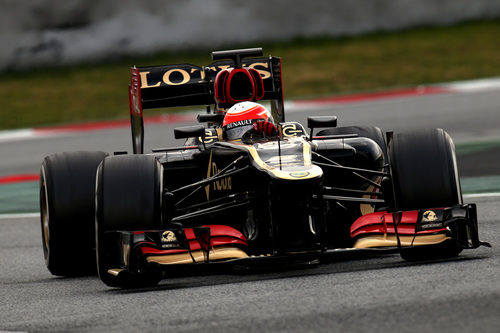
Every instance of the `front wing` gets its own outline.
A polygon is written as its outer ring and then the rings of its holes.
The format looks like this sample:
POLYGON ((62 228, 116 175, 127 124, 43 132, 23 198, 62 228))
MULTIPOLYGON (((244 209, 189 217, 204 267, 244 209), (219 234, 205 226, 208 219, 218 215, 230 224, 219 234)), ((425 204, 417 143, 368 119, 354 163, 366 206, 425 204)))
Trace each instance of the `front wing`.
POLYGON ((187 266, 205 267, 211 265, 247 266, 310 261, 324 259, 379 253, 394 253, 408 248, 425 247, 432 247, 439 252, 439 246, 453 242, 461 249, 469 249, 490 244, 479 242, 477 226, 476 207, 473 203, 446 208, 398 212, 378 212, 365 215, 354 222, 351 228, 351 236, 355 242, 353 248, 315 250, 307 252, 294 252, 282 253, 274 252, 250 255, 247 241, 244 235, 234 228, 223 225, 211 225, 189 228, 171 228, 164 230, 136 231, 112 231, 118 235, 122 264, 107 271, 118 278, 158 270, 173 272, 187 266))

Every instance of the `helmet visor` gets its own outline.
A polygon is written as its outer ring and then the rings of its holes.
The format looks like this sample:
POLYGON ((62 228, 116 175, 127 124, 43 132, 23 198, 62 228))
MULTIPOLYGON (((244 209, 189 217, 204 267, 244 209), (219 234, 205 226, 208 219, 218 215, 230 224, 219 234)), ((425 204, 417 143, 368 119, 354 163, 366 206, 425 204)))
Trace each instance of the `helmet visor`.
POLYGON ((234 127, 229 129, 225 129, 225 131, 226 139, 230 141, 233 140, 241 139, 246 132, 253 129, 252 123, 248 125, 246 125, 234 127))

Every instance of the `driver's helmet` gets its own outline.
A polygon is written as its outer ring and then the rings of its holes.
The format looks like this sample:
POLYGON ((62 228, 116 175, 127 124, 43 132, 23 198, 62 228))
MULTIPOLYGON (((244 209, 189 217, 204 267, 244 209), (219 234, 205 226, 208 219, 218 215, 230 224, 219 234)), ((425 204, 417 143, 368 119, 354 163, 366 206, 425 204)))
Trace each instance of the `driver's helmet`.
POLYGON ((273 117, 268 109, 258 103, 245 101, 236 104, 229 108, 223 120, 223 128, 224 138, 227 140, 234 140, 241 139, 244 134, 255 129, 254 123, 259 122, 263 122, 270 125, 275 129, 276 127, 273 117))

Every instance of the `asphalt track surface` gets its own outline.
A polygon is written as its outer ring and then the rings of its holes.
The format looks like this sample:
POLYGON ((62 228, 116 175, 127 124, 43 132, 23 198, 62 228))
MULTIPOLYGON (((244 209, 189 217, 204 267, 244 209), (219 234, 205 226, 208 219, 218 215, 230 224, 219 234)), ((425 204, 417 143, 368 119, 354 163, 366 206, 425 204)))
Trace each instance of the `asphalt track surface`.
MULTIPOLYGON (((44 265, 38 217, 0 217, 0 331, 48 331, 52 332, 85 331, 131 332, 142 331, 195 332, 302 332, 306 331, 385 332, 500 332, 500 239, 499 196, 466 197, 466 202, 476 202, 478 206, 481 240, 490 242, 494 247, 465 251, 457 259, 440 261, 407 263, 396 254, 352 260, 346 257, 327 264, 290 267, 244 272, 219 271, 199 276, 177 277, 165 280, 156 289, 120 290, 108 288, 95 277, 73 278, 57 278, 50 275, 44 265)), ((375 124, 386 130, 401 130, 423 127, 441 127, 447 130, 458 143, 476 141, 500 141, 500 100, 498 91, 477 91, 461 94, 447 94, 359 103, 323 108, 315 106, 308 111, 289 113, 287 119, 304 122, 308 114, 335 114, 339 116, 339 125, 358 124, 375 124)), ((0 143, 0 175, 38 172, 41 159, 49 153, 67 150, 130 150, 130 136, 127 128, 0 143)), ((172 128, 183 124, 150 126, 146 131, 146 148, 179 144, 172 140, 172 128)), ((476 157, 468 162, 476 167, 475 175, 497 175, 498 158, 481 170, 481 160, 476 157)))
POLYGON ((500 324, 500 247, 500 227, 497 211, 498 197, 478 199, 481 225, 481 238, 492 243, 494 247, 467 251, 455 260, 406 263, 397 254, 358 260, 339 260, 328 264, 292 267, 263 271, 240 273, 224 272, 199 276, 179 277, 163 281, 161 285, 154 289, 125 290, 109 289, 95 277, 77 278, 56 278, 51 276, 44 266, 37 218, 2 220, 0 239, 2 273, 0 278, 2 299, 0 306, 0 329, 8 331, 39 331, 62 332, 72 331, 119 332, 157 331, 170 332, 470 332, 497 332, 500 324))

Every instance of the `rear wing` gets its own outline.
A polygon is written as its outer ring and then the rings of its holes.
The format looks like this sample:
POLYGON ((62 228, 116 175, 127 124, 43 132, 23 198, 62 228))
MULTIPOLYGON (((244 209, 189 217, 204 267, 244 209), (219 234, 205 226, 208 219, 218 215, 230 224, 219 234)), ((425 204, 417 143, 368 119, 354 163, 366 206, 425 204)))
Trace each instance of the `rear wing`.
POLYGON ((274 57, 242 58, 250 55, 257 50, 261 52, 261 48, 229 51, 215 52, 212 55, 214 59, 227 58, 236 58, 232 60, 222 60, 216 61, 205 67, 201 67, 190 64, 184 64, 148 67, 131 67, 131 82, 129 86, 129 97, 132 133, 133 147, 133 153, 143 153, 144 130, 143 121, 143 110, 157 108, 201 105, 208 106, 215 104, 214 93, 214 80, 219 71, 235 66, 235 62, 240 62, 242 67, 253 68, 259 72, 263 80, 264 88, 263 100, 271 100, 271 111, 275 120, 281 122, 285 121, 283 102, 281 65, 281 58, 274 57), (240 55, 242 59, 233 56, 240 55))

